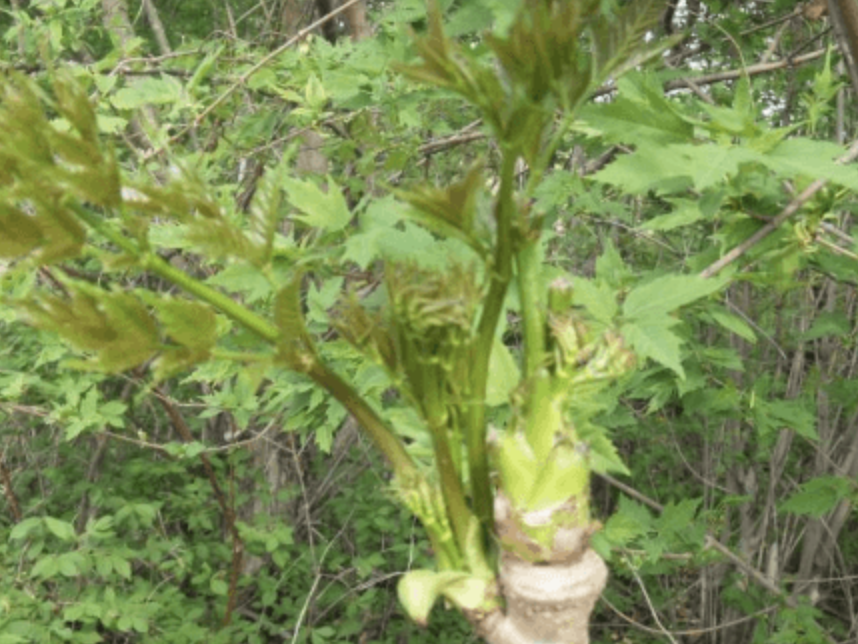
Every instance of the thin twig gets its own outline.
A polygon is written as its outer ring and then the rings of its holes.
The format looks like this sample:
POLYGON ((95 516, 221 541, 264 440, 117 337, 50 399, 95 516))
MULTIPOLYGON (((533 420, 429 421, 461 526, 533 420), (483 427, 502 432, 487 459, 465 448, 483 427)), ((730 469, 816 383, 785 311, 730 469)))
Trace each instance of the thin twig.
MULTIPOLYGON (((783 599, 788 606, 795 607, 797 603, 794 598, 785 594, 782 589, 769 580, 764 574, 754 568, 735 554, 729 548, 707 533, 704 539, 704 547, 715 550, 723 555, 732 563, 764 588, 776 596, 783 599)), ((615 487, 660 513, 664 512, 664 506, 637 490, 619 481, 608 474, 600 473, 598 476, 615 487)))
POLYGON ((634 566, 626 558, 626 563, 628 568, 642 592, 643 596, 653 618, 660 632, 668 638, 672 644, 678 644, 677 641, 668 629, 663 625, 647 591, 644 583, 634 566))
MULTIPOLYGON (((226 607, 222 621, 222 626, 229 626, 235 608, 237 596, 237 584, 244 552, 244 544, 236 524, 236 514, 219 483, 211 461, 205 453, 201 453, 199 456, 217 501, 223 514, 225 526, 232 539, 232 556, 230 581, 226 607)), ((158 392, 157 399, 161 404, 171 421, 173 426, 184 441, 189 443, 193 441, 193 436, 182 415, 165 393, 157 387, 153 389, 158 392)))
POLYGON ((739 32, 739 35, 743 37, 787 21, 801 14, 802 9, 799 5, 791 12, 778 17, 761 24, 744 30, 739 32))
POLYGON ((849 250, 839 246, 818 235, 813 240, 824 246, 836 254, 847 257, 853 260, 858 260, 858 255, 849 250))
MULTIPOLYGON (((671 631, 672 635, 683 637, 687 636, 692 637, 698 637, 705 634, 720 631, 744 623, 755 620, 759 617, 775 611, 780 608, 780 604, 774 604, 764 609, 737 619, 732 621, 705 628, 680 630, 671 631)), ((599 601, 604 602, 615 614, 623 620, 641 631, 656 635, 663 634, 663 631, 645 625, 626 615, 609 601, 603 594, 599 601)))
POLYGON ((298 641, 302 624, 310 604, 313 599, 316 590, 322 577, 321 565, 325 560, 330 549, 344 531, 349 522, 354 511, 347 517, 339 531, 330 541, 325 548, 317 564, 317 571, 311 587, 303 604, 297 619, 292 640, 292 644, 294 644, 298 641))
MULTIPOLYGON (((304 39, 318 28, 362 0, 347 0, 346 2, 300 31, 294 36, 265 56, 241 75, 235 82, 222 93, 199 114, 194 119, 191 124, 184 128, 170 139, 170 143, 175 143, 192 130, 198 127, 206 117, 210 114, 238 89, 246 85, 249 79, 285 51, 304 39)), ((162 146, 147 155, 147 159, 164 151, 164 147, 162 146)))
MULTIPOLYGON (((709 278, 713 276, 748 252, 753 247, 773 232, 784 222, 793 215, 820 190, 829 182, 825 179, 817 179, 791 201, 778 215, 743 242, 701 272, 700 277, 709 278)), ((855 141, 847 153, 836 162, 843 164, 847 163, 858 157, 858 140, 855 141)))
MULTIPOLYGON (((716 539, 708 532, 704 538, 704 548, 715 550, 721 554, 751 579, 780 599, 790 608, 798 607, 798 601, 792 596, 787 594, 764 574, 742 559, 729 548, 716 539)), ((664 506, 637 490, 604 473, 600 473, 598 476, 612 485, 660 513, 664 512, 664 506)), ((829 634, 824 633, 826 640, 830 642, 834 641, 829 634)))
MULTIPOLYGON (((794 67, 823 57, 828 50, 824 48, 803 55, 767 63, 751 65, 743 69, 729 70, 696 77, 690 77, 693 82, 699 86, 737 79, 744 75, 753 76, 789 67, 794 67)), ((687 79, 680 78, 664 83, 663 87, 665 91, 670 91, 682 89, 687 89, 687 79)), ((614 84, 602 86, 593 92, 592 97, 604 96, 616 92, 617 88, 614 84)))

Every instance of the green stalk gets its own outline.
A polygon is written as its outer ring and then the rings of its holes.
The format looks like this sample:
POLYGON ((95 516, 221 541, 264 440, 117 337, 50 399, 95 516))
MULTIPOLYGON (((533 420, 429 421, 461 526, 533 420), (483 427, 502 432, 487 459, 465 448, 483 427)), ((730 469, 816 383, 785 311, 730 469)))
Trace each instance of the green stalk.
POLYGON ((151 271, 215 307, 228 317, 270 343, 276 343, 279 333, 277 327, 224 294, 206 285, 173 266, 154 253, 141 251, 131 240, 109 226, 98 216, 76 203, 69 204, 77 216, 93 229, 127 253, 138 259, 142 269, 151 271))
POLYGON ((426 529, 426 534, 429 539, 432 550, 435 555, 436 564, 439 571, 454 570, 461 570, 463 566, 462 562, 462 558, 458 550, 452 547, 452 543, 441 539, 436 530, 424 525, 426 529))
POLYGON ((541 260, 538 236, 536 240, 527 240, 516 252, 517 278, 524 339, 524 374, 528 387, 527 398, 525 402, 525 430, 527 438, 537 458, 541 460, 547 456, 553 446, 558 420, 552 399, 551 378, 544 365, 546 348, 546 314, 544 304, 544 295, 540 281, 541 260))
POLYGON ((447 438, 446 437, 446 427, 431 428, 435 458, 445 505, 450 523, 454 533, 459 552, 465 552, 467 544, 467 531, 471 513, 466 503, 461 481, 457 474, 447 438))
MULTIPOLYGON (((279 329, 273 324, 222 293, 204 284, 168 263, 153 253, 143 252, 129 239, 117 231, 112 229, 101 219, 78 204, 74 203, 69 207, 88 225, 124 251, 138 259, 142 268, 158 275, 214 307, 231 319, 271 344, 276 344, 280 334, 279 329)), ((400 440, 366 402, 341 378, 316 358, 309 372, 311 377, 338 400, 358 421, 391 464, 397 476, 407 477, 417 474, 417 469, 400 440)))
POLYGON ((540 156, 538 161, 530 167, 528 182, 525 191, 526 196, 532 196, 535 190, 542 182, 544 174, 550 163, 556 151, 562 142, 563 137, 569 130, 576 117, 577 105, 570 108, 563 108, 564 115, 559 125, 552 135, 548 143, 540 156))
POLYGON ((546 342, 546 322, 540 280, 540 272, 541 262, 538 238, 534 240, 529 239, 521 245, 516 254, 517 282, 521 310, 524 340, 524 379, 529 380, 534 378, 541 369, 545 360, 546 342))
POLYGON ((358 422, 370 436, 376 446, 388 460, 396 476, 402 479, 406 486, 409 479, 418 476, 418 471, 402 442, 368 404, 348 383, 319 360, 315 359, 307 373, 313 380, 331 394, 358 422))
POLYGON ((209 353, 213 359, 226 361, 250 363, 271 363, 275 357, 275 353, 256 353, 224 350, 220 349, 214 349, 209 353))
POLYGON ((267 320, 251 311, 225 294, 204 284, 181 270, 176 268, 154 253, 146 253, 140 256, 141 267, 156 274, 195 296, 199 299, 210 304, 231 319, 254 333, 261 338, 271 343, 276 343, 280 333, 278 328, 267 320))
POLYGON ((489 477, 490 473, 486 445, 487 434, 485 402, 490 357, 496 331, 512 274, 513 236, 512 225, 516 207, 513 192, 517 154, 507 148, 503 154, 500 176, 500 185, 495 207, 497 238, 489 290, 478 326, 478 333, 474 354, 471 392, 473 401, 468 410, 468 421, 467 441, 470 481, 475 513, 487 529, 493 528, 493 500, 489 477))
POLYGON ((439 476, 445 508, 460 552, 465 552, 467 544, 467 532, 471 514, 466 502, 459 472, 453 457, 449 441, 448 426, 449 413, 447 409, 443 388, 445 384, 443 374, 438 370, 428 370, 428 377, 424 379, 424 386, 422 391, 424 412, 432 437, 436 468, 439 476))

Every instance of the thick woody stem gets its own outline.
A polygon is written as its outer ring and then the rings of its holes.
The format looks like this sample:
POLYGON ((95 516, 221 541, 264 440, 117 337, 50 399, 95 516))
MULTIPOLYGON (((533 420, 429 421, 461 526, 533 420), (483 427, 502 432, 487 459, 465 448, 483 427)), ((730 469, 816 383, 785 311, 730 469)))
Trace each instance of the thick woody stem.
MULTIPOLYGON (((608 568, 599 555, 587 546, 594 526, 568 525, 555 534, 548 561, 541 559, 535 562, 526 561, 505 548, 501 556, 498 590, 505 600, 505 610, 496 610, 489 613, 465 613, 488 644, 589 644, 589 622, 592 611, 607 582, 608 568)), ((508 539, 515 536, 516 530, 513 524, 523 522, 530 524, 539 519, 535 514, 516 514, 504 495, 499 493, 495 499, 496 531, 508 539)))
POLYGON ((490 644, 589 644, 589 619, 596 602, 605 586, 608 576, 607 566, 598 554, 588 548, 576 562, 565 564, 542 565, 513 560, 502 563, 500 574, 501 588, 507 602, 505 614, 498 611, 486 616, 478 625, 480 635, 490 644))

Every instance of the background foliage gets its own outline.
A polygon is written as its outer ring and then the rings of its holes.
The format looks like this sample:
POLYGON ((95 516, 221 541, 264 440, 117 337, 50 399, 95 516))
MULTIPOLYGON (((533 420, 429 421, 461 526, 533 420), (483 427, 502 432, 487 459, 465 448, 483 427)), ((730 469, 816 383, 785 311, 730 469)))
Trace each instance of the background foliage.
MULTIPOLYGON (((606 523, 595 544, 610 561, 613 576, 593 628, 593 641, 808 642, 849 641, 858 636, 856 522, 858 447, 855 202, 858 174, 835 162, 855 136, 855 98, 823 18, 795 2, 687 1, 665 15, 655 38, 673 38, 666 54, 600 91, 561 143, 532 207, 545 215, 547 270, 574 273, 577 302, 598 320, 619 318, 644 367, 623 383, 618 404, 600 414, 631 473, 595 481, 594 511, 606 523), (693 299, 694 273, 733 282, 667 320, 663 312, 693 299)), ((188 372, 181 353, 158 365, 164 378, 156 385, 143 369, 108 377, 90 370, 55 334, 22 325, 11 307, 0 309, 0 448, 5 511, 0 519, 0 642, 321 642, 466 641, 470 631, 453 611, 435 611, 427 631, 404 620, 392 591, 401 572, 430 565, 429 545, 419 526, 388 498, 385 471, 342 408, 302 376, 215 359, 188 372)), ((438 262, 437 239, 410 221, 392 189, 461 179, 478 159, 493 173, 499 157, 480 122, 456 97, 404 81, 391 64, 414 59, 410 30, 426 29, 423 0, 369 4, 373 37, 352 42, 343 22, 333 44, 317 33, 281 49, 311 19, 312 5, 292 2, 114 2, 53 0, 4 6, 2 63, 48 86, 52 69, 60 67, 83 86, 96 109, 98 134, 120 161, 124 178, 166 202, 222 208, 228 225, 243 232, 228 244, 210 229, 154 213, 149 238, 169 262, 265 313, 288 266, 299 264, 313 274, 306 306, 311 333, 326 338, 325 356, 417 443, 425 439, 416 420, 389 398, 387 376, 338 337, 326 315, 345 288, 354 288, 367 303, 379 296, 377 262, 381 256, 438 262), (258 247, 260 208, 276 194, 261 177, 277 177, 289 213, 271 239, 271 267, 235 259, 258 247)), ((167 292, 166 282, 103 261, 117 249, 108 244, 80 260, 61 262, 68 231, 57 233, 37 273, 3 264, 3 300, 9 303, 43 287, 61 295, 69 282, 106 286, 119 296, 141 288, 167 292)), ((488 54, 481 33, 507 28, 515 7, 498 0, 444 2, 446 28, 480 58, 488 54)), ((226 338, 234 355, 250 349, 248 336, 197 310, 173 313, 185 323, 185 349, 210 333, 226 338)), ((97 356, 120 369, 139 345, 119 343, 97 356)), ((518 348, 517 293, 511 294, 505 345, 518 348)), ((8 221, 0 212, 0 250, 10 255, 8 221)), ((499 425, 509 412, 500 404, 491 410, 499 425)))

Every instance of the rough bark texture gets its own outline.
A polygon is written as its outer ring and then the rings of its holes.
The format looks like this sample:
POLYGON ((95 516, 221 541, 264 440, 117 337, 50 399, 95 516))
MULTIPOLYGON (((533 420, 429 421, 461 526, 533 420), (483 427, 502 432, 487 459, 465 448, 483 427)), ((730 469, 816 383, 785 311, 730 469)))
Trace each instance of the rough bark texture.
POLYGON ((507 604, 505 614, 498 619, 485 621, 483 637, 491 644, 589 644, 589 617, 607 581, 608 571, 606 564, 592 549, 587 549, 576 562, 567 564, 540 565, 510 559, 503 562, 500 573, 501 589, 507 604))
POLYGON ((165 29, 153 0, 144 0, 143 7, 146 12, 147 19, 158 44, 161 54, 166 55, 173 53, 167 37, 165 29))
MULTIPOLYGON (((505 611, 468 615, 482 637, 490 644, 589 644, 589 617, 607 582, 608 568, 599 555, 589 548, 589 537, 592 532, 593 526, 570 526, 559 529, 556 535, 550 563, 525 561, 506 550, 502 554, 499 578, 500 592, 506 603, 505 611)), ((516 515, 510 503, 501 493, 495 499, 496 528, 499 534, 516 534, 520 521, 543 521, 545 517, 516 515)))
POLYGON ((127 6, 124 0, 103 0, 102 4, 103 12, 103 24, 109 33, 114 36, 123 49, 127 46, 129 42, 134 36, 134 30, 129 15, 127 6))
POLYGON ((367 11, 366 2, 361 1, 349 8, 346 12, 346 19, 348 23, 351 37, 354 41, 360 41, 372 36, 372 29, 367 17, 367 11))
MULTIPOLYGON (((124 54, 135 36, 133 25, 130 19, 126 0, 102 0, 102 21, 106 30, 112 37, 124 54)), ((142 145, 153 147, 153 143, 142 124, 141 119, 135 116, 131 122, 131 128, 135 135, 136 140, 142 145)), ((156 112, 151 105, 144 105, 140 111, 144 123, 153 131, 158 129, 159 124, 156 112)))
POLYGON ((828 15, 847 64, 853 89, 858 94, 858 0, 828 0, 828 15))
POLYGON ((283 0, 280 6, 280 29, 287 38, 292 35, 298 32, 305 23, 312 12, 314 5, 312 0, 283 0))

